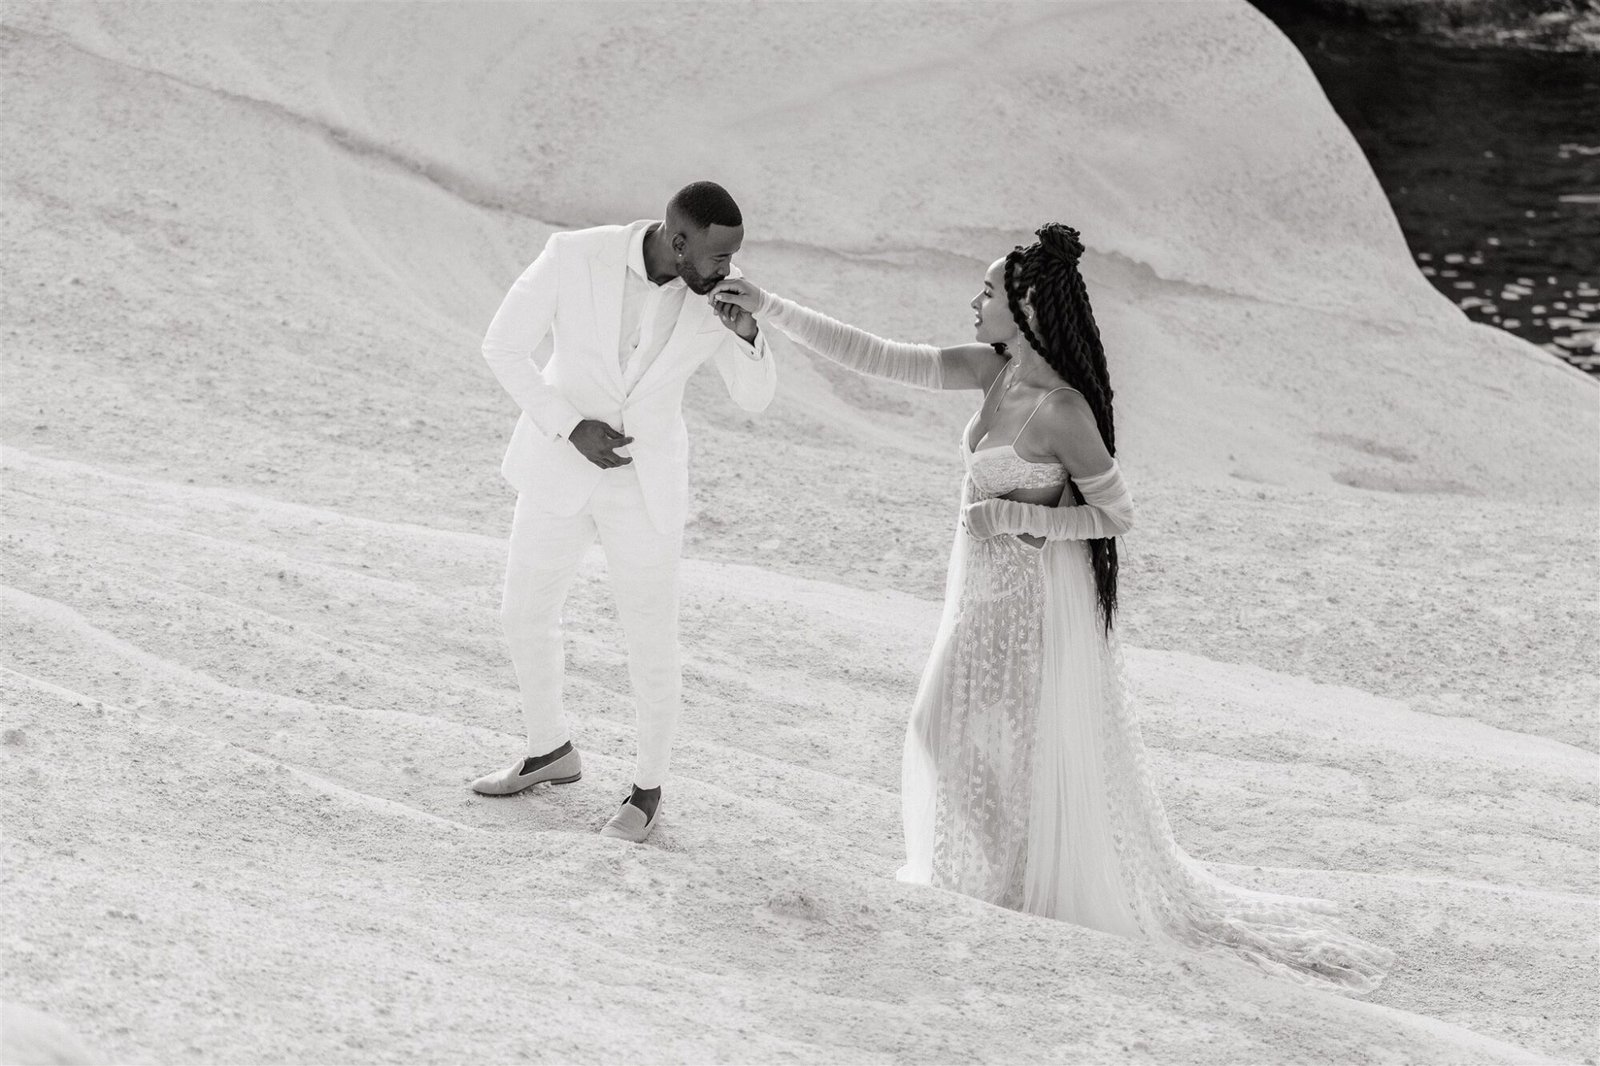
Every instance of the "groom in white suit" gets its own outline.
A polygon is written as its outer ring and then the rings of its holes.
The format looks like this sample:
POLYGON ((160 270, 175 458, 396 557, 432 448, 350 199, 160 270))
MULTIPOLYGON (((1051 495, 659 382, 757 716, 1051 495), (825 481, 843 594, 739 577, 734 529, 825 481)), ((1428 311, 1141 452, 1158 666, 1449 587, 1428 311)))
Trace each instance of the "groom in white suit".
POLYGON ((680 703, 681 679, 678 644, 678 571, 687 503, 687 434, 681 411, 683 389, 696 368, 711 358, 736 404, 753 413, 767 408, 777 386, 773 358, 751 315, 728 303, 713 309, 706 297, 722 279, 739 274, 730 261, 743 242, 742 216, 730 195, 714 182, 695 182, 673 196, 662 219, 555 233, 506 295, 485 336, 482 352, 494 374, 522 410, 501 469, 517 491, 501 615, 519 685, 528 739, 527 756, 472 783, 477 792, 503 796, 542 782, 578 781, 582 768, 563 707, 562 604, 584 553, 597 537, 604 551, 626 642, 637 720, 637 758, 632 789, 602 833, 638 842, 644 840, 656 823, 680 703), (552 333, 553 348, 542 369, 534 357, 552 333))

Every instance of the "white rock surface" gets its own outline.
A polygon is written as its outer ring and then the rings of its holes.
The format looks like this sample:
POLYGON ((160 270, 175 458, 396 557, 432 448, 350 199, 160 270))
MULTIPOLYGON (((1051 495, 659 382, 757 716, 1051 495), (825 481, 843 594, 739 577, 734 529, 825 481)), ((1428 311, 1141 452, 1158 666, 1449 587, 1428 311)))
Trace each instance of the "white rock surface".
POLYGON ((1058 5, 8 5, 4 13, 4 454, 3 998, 42 1007, 119 1061, 1539 1061, 1595 1060, 1597 391, 1594 382, 1505 333, 1471 325, 1414 271, 1375 180, 1291 47, 1242 3, 1058 5), (626 780, 632 742, 625 665, 598 555, 579 579, 568 614, 570 693, 589 770, 579 786, 487 803, 464 784, 518 749, 519 718, 494 616, 511 500, 496 471, 512 411, 475 351, 502 292, 551 228, 649 216, 677 183, 707 175, 732 187, 750 223, 742 265, 756 280, 885 334, 945 342, 965 339, 966 303, 986 263, 1050 218, 1077 224, 1118 393, 1119 445, 1141 512, 1123 555, 1124 633, 1168 810, 1184 845, 1233 880, 1344 901, 1349 928, 1398 950, 1402 965, 1369 1002, 1307 992, 1222 957, 1184 955, 895 883, 899 738, 938 607, 958 473, 954 436, 973 398, 903 393, 803 361, 786 363, 773 411, 747 419, 705 374, 689 395, 695 490, 683 608, 688 702, 668 815, 646 848, 596 836, 626 780))
POLYGON ((8 1002, 0 1006, 0 1061, 10 1066, 87 1066, 105 1061, 88 1048, 73 1032, 60 1022, 37 1010, 22 1004, 8 1002))

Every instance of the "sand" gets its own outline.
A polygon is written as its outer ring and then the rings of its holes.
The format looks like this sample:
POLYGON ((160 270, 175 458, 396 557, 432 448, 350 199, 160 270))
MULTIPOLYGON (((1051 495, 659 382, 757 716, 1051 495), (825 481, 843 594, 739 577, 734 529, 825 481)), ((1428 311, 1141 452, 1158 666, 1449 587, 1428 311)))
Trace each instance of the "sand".
POLYGON ((113 1062, 720 1061, 1595 1061, 1598 453, 1600 396, 1594 382, 1510 335, 1471 324, 1417 274, 1370 171, 1289 43, 1242 3, 1022 6, 6 5, 4 9, 4 270, 3 961, 0 997, 42 1012, 113 1062), (495 616, 512 496, 496 471, 513 412, 476 350, 506 286, 553 228, 650 216, 676 183, 710 174, 735 189, 750 221, 741 266, 761 283, 885 334, 946 343, 966 339, 966 304, 986 264, 1050 217, 1077 223, 1118 393, 1119 450, 1139 512, 1123 553, 1124 640, 1165 803, 1183 846, 1230 880, 1341 901, 1347 928, 1396 949, 1401 965, 1368 1001, 1296 988, 1225 957, 1180 953, 897 883, 899 740, 938 613, 959 474, 955 435, 974 398, 897 391, 791 355, 771 411, 748 418, 703 374, 685 402, 694 451, 683 616, 687 707, 661 827, 643 848, 597 837, 632 765, 632 708, 601 556, 588 561, 568 609, 569 696, 588 773, 579 785, 489 802, 465 784, 519 750, 520 718, 495 616), (742 45, 707 53, 713 30, 742 45))

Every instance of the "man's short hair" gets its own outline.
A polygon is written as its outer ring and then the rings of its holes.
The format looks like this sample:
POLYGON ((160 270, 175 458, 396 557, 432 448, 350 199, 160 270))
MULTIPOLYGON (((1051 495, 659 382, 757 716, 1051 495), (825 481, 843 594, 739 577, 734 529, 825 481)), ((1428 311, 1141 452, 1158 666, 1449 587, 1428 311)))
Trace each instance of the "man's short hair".
POLYGON ((683 187, 669 200, 668 211, 680 214, 683 219, 702 229, 715 225, 733 227, 742 225, 742 214, 730 194, 719 184, 709 181, 697 181, 683 187))

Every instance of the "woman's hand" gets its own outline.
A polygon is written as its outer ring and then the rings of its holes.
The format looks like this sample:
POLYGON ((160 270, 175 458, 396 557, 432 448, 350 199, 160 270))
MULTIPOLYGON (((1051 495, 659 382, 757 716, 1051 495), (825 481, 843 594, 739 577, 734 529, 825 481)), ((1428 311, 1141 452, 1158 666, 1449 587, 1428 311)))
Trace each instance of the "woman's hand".
POLYGON ((984 499, 967 504, 962 513, 962 523, 969 535, 978 540, 987 540, 997 535, 1000 531, 998 527, 1000 516, 1000 501, 996 499, 984 499))
POLYGON ((725 304, 732 304, 752 316, 763 303, 765 292, 744 278, 726 278, 716 286, 709 295, 709 300, 712 306, 720 315, 726 313, 725 304))

